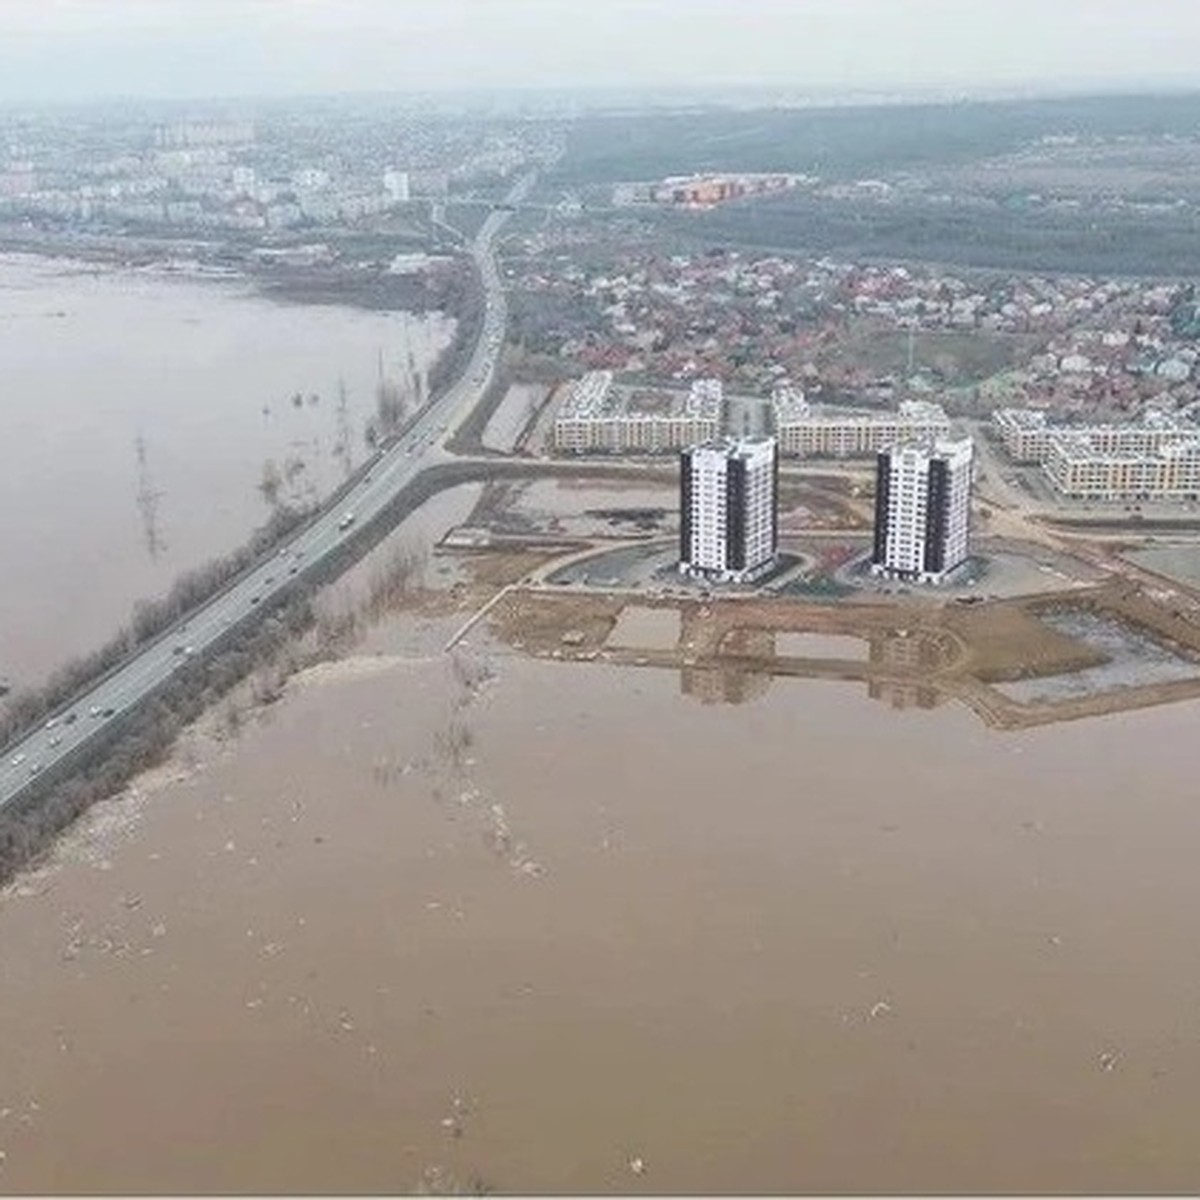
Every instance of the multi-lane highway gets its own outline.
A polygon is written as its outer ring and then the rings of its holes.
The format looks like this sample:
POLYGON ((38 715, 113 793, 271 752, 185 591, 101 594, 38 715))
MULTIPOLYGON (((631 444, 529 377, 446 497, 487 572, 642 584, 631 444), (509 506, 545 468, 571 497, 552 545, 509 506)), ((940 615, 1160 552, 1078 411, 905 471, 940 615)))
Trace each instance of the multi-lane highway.
MULTIPOLYGON (((48 720, 44 725, 8 747, 0 763, 0 809, 12 803, 69 755, 106 731, 123 714, 150 695, 193 657, 200 655, 233 627, 252 618, 260 608, 267 607, 301 576, 315 567, 393 501, 397 494, 428 468, 448 460, 445 444, 454 430, 481 399, 490 382, 504 336, 506 310, 501 277, 491 246, 497 233, 511 213, 494 210, 477 234, 470 250, 480 272, 485 300, 485 313, 479 338, 464 373, 445 393, 431 402, 409 426, 399 441, 375 459, 350 490, 263 561, 48 720)), ((506 202, 519 203, 534 181, 531 174, 515 185, 506 202)))

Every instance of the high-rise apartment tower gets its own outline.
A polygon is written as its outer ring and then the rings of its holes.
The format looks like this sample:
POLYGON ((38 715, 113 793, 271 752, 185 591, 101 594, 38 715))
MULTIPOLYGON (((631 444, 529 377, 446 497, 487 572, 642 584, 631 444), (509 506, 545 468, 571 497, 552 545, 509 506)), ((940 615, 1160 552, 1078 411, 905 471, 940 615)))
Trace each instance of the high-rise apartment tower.
POLYGON ((874 541, 871 564, 872 573, 890 578, 926 583, 940 583, 967 559, 969 551, 969 518, 973 447, 971 439, 938 439, 896 444, 877 455, 874 541))
POLYGON ((680 504, 680 572, 720 581, 741 582, 761 576, 774 562, 778 545, 777 489, 778 455, 774 438, 716 439, 693 447, 681 453, 680 504))

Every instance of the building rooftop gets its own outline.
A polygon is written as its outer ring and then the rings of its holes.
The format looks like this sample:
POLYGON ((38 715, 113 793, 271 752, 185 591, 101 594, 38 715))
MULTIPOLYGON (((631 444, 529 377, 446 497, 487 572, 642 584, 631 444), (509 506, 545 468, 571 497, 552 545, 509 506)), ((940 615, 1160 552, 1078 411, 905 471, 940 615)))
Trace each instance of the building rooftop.
POLYGON ((948 425, 948 418, 942 406, 932 401, 920 400, 905 400, 900 402, 897 410, 859 409, 818 405, 809 402, 802 391, 787 386, 774 390, 772 401, 777 423, 802 422, 817 424, 876 424, 900 422, 919 424, 948 425))
POLYGON ((730 457, 749 457, 765 450, 772 450, 777 442, 773 437, 735 437, 727 436, 707 440, 690 448, 693 451, 714 451, 730 457))
POLYGON ((1005 426, 1024 431, 1039 431, 1045 429, 1048 423, 1047 413, 1043 410, 1037 409, 1021 409, 1011 408, 998 410, 994 415, 994 420, 998 425, 1005 426))
POLYGON ((1049 413, 1042 409, 1010 408, 996 411, 993 418, 1000 427, 1027 432, 1045 432, 1052 435, 1069 434, 1085 435, 1093 430, 1113 431, 1123 429, 1135 430, 1140 429, 1176 432, 1182 435, 1200 435, 1200 428, 1190 412, 1178 413, 1154 407, 1143 412, 1138 420, 1125 423, 1093 421, 1081 424, 1050 423, 1049 413))
POLYGON ((916 450, 931 457, 947 458, 952 460, 965 456, 969 457, 973 453, 974 443, 970 436, 955 438, 927 434, 902 439, 891 444, 886 450, 899 452, 916 450))
POLYGON ((720 381, 715 379, 701 379, 694 382, 688 392, 657 388, 617 388, 612 385, 612 371, 597 371, 588 373, 575 383, 558 412, 558 419, 604 420, 608 419, 655 420, 687 418, 717 420, 722 415, 723 391, 720 381))
POLYGON ((1093 436, 1083 431, 1062 430, 1053 432, 1050 438, 1050 447, 1054 454, 1070 463, 1090 463, 1114 466, 1138 464, 1157 459, 1164 460, 1194 457, 1200 455, 1200 436, 1165 444, 1152 450, 1115 452, 1098 448, 1093 436))

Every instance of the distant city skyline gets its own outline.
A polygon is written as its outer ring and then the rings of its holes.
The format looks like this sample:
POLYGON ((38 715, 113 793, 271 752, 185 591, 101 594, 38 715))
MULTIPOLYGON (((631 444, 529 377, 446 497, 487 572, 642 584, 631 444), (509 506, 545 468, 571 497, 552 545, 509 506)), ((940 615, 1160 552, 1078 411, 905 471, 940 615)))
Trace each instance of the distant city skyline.
POLYGON ((621 88, 635 90, 759 87, 823 93, 1043 90, 1144 90, 1200 86, 1200 5, 1191 0, 148 0, 4 0, 0 5, 0 101, 75 101, 113 97, 190 99, 360 92, 427 92, 621 88))

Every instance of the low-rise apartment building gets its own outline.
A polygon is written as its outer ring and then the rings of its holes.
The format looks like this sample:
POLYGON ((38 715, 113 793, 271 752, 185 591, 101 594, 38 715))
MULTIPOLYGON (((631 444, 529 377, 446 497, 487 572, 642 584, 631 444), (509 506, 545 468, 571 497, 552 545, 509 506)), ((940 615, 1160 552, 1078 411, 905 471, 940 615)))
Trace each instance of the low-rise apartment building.
POLYGON ((1200 499, 1200 438, 1167 442, 1152 449, 1126 450, 1108 448, 1087 432, 1059 432, 1051 435, 1043 469, 1050 482, 1064 495, 1076 499, 1111 500, 1200 499))
POLYGON ((1122 424, 1053 425, 1045 411, 1030 409, 1002 409, 993 414, 993 425, 1008 455, 1017 463, 1044 464, 1048 460, 1054 438, 1068 434, 1087 438, 1096 453, 1120 456, 1151 456, 1167 445, 1200 438, 1200 426, 1186 416, 1154 410, 1144 413, 1140 421, 1122 424))
POLYGON ((570 388, 553 421, 553 443, 556 451, 568 453, 653 453, 674 451, 714 439, 720 435, 723 412, 723 390, 719 379, 701 379, 693 383, 688 393, 648 389, 615 388, 611 371, 588 372, 570 388))
POLYGON ((933 402, 914 400, 901 402, 896 412, 859 411, 815 406, 809 403, 802 392, 789 387, 777 388, 772 397, 776 435, 781 453, 799 457, 869 457, 896 443, 947 437, 950 432, 950 421, 941 406, 933 402))

